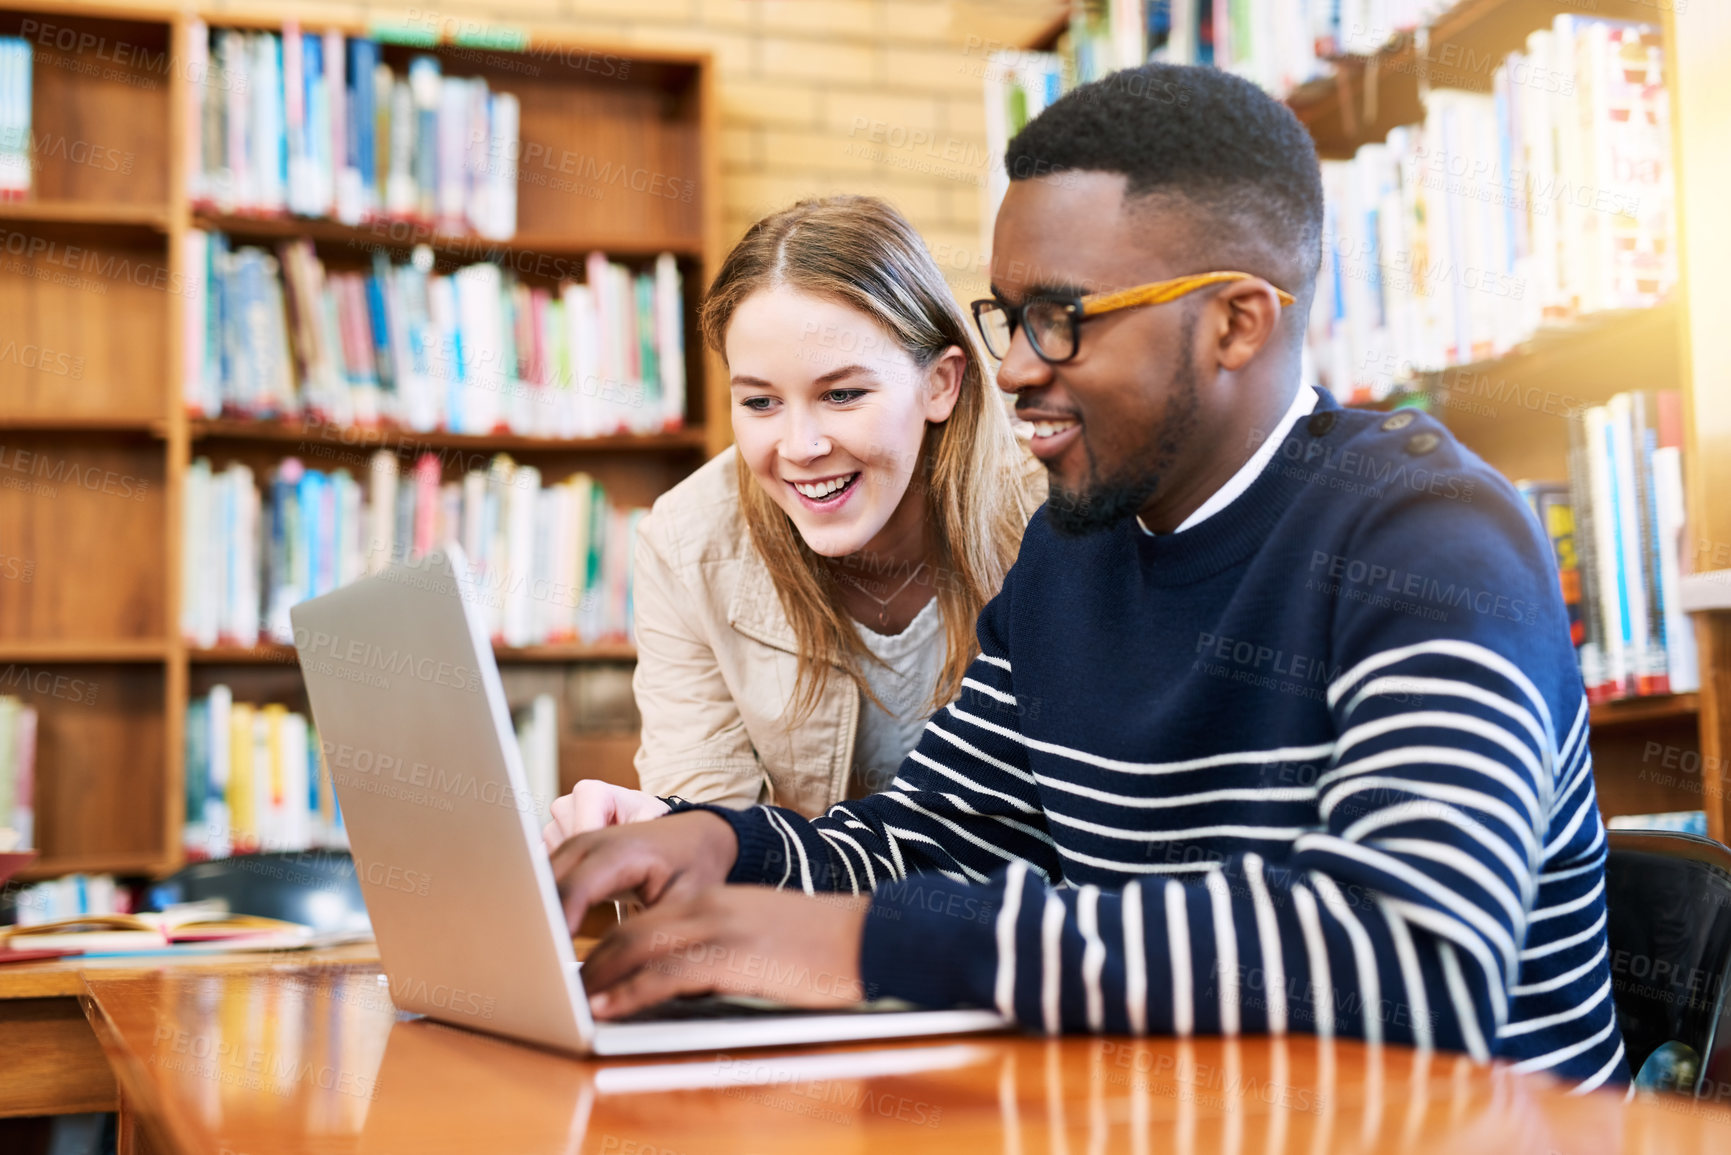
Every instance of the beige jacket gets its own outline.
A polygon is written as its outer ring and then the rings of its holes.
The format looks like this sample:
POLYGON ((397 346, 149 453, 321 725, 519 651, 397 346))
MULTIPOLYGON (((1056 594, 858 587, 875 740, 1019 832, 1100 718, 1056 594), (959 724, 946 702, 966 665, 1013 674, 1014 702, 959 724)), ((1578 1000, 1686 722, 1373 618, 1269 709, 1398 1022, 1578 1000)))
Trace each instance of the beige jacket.
MULTIPOLYGON (((734 449, 730 447, 662 496, 639 524, 634 557, 633 590, 637 659, 633 688, 642 719, 642 739, 634 761, 643 789, 654 794, 736 806, 771 801, 811 817, 847 797, 861 705, 859 689, 845 676, 829 677, 812 714, 795 729, 785 723, 798 678, 796 641, 766 566, 751 544, 738 498, 734 449)), ((1029 517, 1045 497, 1044 469, 1028 457, 1023 512, 1029 517)))

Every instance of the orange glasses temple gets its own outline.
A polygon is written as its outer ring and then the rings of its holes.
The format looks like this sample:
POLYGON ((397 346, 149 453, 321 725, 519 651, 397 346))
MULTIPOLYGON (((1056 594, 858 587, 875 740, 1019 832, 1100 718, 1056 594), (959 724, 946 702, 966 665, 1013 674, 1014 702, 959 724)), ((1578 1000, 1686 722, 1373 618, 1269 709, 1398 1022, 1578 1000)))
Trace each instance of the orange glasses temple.
MULTIPOLYGON (((1089 295, 1081 298, 1082 315, 1087 316, 1140 305, 1163 304, 1209 285, 1257 278, 1251 274, 1239 272, 1208 272, 1116 291, 1089 295)), ((1285 291, 1271 285, 1283 307, 1295 304, 1295 298, 1285 291)))

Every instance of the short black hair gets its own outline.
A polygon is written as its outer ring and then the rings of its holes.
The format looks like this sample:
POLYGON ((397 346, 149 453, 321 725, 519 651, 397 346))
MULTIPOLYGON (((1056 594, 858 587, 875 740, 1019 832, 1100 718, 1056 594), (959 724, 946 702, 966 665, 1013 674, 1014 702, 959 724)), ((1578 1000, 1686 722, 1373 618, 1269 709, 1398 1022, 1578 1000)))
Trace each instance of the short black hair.
POLYGON ((1312 138, 1290 109, 1249 81, 1212 67, 1153 63, 1120 71, 1072 90, 1043 111, 1009 142, 1004 161, 1011 181, 1053 176, 1074 170, 1124 174, 1126 199, 1150 197, 1202 214, 1210 226, 1197 231, 1196 259, 1225 263, 1265 277, 1293 294, 1307 314, 1320 261, 1324 208, 1320 169, 1312 138))

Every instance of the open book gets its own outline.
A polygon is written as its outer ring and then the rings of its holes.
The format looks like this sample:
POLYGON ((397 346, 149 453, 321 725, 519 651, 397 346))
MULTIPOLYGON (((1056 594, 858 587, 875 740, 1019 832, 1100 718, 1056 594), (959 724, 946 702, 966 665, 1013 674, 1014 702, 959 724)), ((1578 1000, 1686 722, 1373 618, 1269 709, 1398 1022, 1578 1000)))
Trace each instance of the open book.
POLYGON ((57 948, 79 950, 86 954, 174 949, 178 951, 283 949, 307 945, 314 933, 311 927, 287 921, 250 915, 230 914, 204 906, 190 905, 158 913, 80 915, 27 926, 0 928, 0 948, 22 949, 57 948))

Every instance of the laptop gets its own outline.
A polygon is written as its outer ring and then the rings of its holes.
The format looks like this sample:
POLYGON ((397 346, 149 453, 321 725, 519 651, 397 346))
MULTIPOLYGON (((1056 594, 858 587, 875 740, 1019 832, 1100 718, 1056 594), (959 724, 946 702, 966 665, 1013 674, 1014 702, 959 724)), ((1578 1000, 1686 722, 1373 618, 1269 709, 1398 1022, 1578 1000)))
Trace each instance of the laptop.
POLYGON ((414 562, 402 563, 291 609, 294 640, 324 761, 336 791, 392 999, 398 1007, 441 1021, 579 1055, 630 1055, 867 1040, 984 1031, 1009 1025, 987 1010, 918 1010, 886 1003, 815 1012, 723 997, 672 1000, 627 1021, 593 1021, 540 828, 540 811, 552 800, 531 798, 481 608, 501 592, 474 578, 459 546, 451 544, 414 562))

